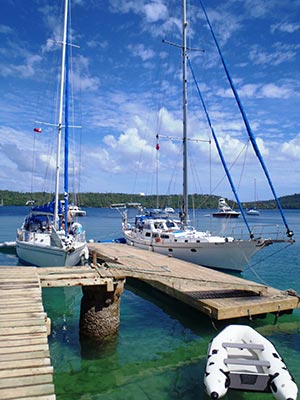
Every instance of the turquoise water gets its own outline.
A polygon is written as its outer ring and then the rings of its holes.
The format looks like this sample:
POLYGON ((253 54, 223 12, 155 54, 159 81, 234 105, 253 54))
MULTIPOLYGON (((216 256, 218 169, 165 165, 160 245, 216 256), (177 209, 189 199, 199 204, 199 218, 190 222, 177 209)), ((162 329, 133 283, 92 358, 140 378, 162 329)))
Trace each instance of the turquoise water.
MULTIPOLYGON (((44 306, 52 322, 52 331, 49 339, 52 362, 55 369, 54 381, 58 400, 118 400, 181 399, 185 400, 208 399, 203 390, 203 374, 208 343, 217 332, 224 327, 224 323, 216 322, 214 326, 208 318, 152 290, 127 284, 121 298, 121 317, 119 333, 115 340, 105 344, 83 340, 79 336, 79 318, 81 295, 81 288, 55 288, 43 289, 44 306)), ((251 267, 247 267, 241 276, 284 290, 290 287, 300 293, 300 216, 298 211, 287 211, 286 216, 297 241, 293 246, 273 245, 258 253, 251 261, 251 267)), ((293 314, 279 317, 277 321, 273 315, 251 321, 243 319, 237 322, 250 324, 274 343, 300 387, 300 312, 296 309, 293 314)), ((102 240, 120 237, 120 217, 115 210, 105 209, 87 209, 87 216, 81 219, 87 231, 87 239, 102 240)), ((26 207, 0 207, 0 219, 1 223, 0 242, 14 240, 16 230, 26 213, 26 207)), ((272 394, 244 393, 229 391, 225 399, 272 399, 272 394)), ((225 229, 224 222, 216 221, 206 217, 209 211, 199 211, 196 215, 207 229, 225 229)), ((260 217, 252 217, 251 221, 272 224, 281 222, 274 211, 263 211, 260 217)), ((14 254, 0 254, 0 265, 17 265, 17 260, 14 254)), ((234 225, 239 225, 242 221, 235 221, 234 225)))

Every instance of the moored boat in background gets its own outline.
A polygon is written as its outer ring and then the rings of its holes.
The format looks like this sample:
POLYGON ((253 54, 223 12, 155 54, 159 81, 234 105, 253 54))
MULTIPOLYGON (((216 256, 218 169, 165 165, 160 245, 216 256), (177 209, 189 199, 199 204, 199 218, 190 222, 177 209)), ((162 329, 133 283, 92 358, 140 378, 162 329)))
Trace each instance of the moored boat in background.
POLYGON ((212 214, 213 217, 220 218, 237 218, 239 217, 241 213, 233 210, 232 209, 227 203, 224 198, 220 198, 218 202, 218 210, 212 214))

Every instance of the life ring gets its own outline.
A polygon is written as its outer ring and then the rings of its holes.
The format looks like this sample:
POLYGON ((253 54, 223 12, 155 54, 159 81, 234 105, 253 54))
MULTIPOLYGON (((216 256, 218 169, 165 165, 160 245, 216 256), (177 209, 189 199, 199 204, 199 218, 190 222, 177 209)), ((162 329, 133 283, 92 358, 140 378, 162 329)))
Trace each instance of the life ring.
POLYGON ((156 237, 155 240, 156 243, 161 243, 162 241, 163 240, 159 237, 156 237))

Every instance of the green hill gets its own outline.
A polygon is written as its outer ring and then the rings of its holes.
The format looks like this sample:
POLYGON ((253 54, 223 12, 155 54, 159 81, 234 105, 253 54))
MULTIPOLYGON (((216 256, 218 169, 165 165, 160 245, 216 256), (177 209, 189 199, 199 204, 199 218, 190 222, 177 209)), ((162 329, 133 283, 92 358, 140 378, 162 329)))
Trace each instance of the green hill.
MULTIPOLYGON (((108 207, 112 204, 117 203, 122 203, 135 202, 140 203, 146 207, 157 207, 157 199, 156 195, 147 195, 143 196, 135 194, 113 193, 91 193, 81 193, 77 195, 79 205, 83 207, 108 207)), ((34 200, 36 204, 42 204, 49 201, 53 198, 53 194, 41 192, 27 193, 4 190, 0 190, 0 200, 4 205, 11 206, 20 206, 25 205, 28 200, 34 200)), ((189 208, 212 209, 217 207, 219 196, 213 195, 206 195, 194 194, 189 196, 189 208)), ((281 197, 280 202, 283 209, 300 209, 300 194, 294 194, 281 197)), ((169 206, 175 208, 180 208, 182 201, 182 196, 176 194, 172 195, 159 197, 159 207, 164 207, 169 206)), ((260 201, 257 208, 264 209, 276 209, 276 204, 274 200, 260 201)), ((243 208, 248 208, 254 206, 253 202, 243 203, 243 208)), ((75 202, 71 194, 69 202, 75 202)), ((234 202, 229 201, 230 206, 234 202)))

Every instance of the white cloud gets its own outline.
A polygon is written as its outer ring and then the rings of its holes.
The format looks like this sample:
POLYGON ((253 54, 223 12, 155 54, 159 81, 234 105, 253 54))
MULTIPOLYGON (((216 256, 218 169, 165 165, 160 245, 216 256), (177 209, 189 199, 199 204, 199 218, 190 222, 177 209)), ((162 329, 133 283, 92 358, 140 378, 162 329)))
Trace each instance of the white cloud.
POLYGON ((288 142, 284 142, 281 147, 281 150, 283 154, 290 158, 295 159, 298 161, 300 158, 300 135, 299 133, 296 137, 288 142))
POLYGON ((146 61, 154 58, 155 56, 155 52, 151 49, 147 49, 144 44, 136 44, 134 45, 129 45, 128 47, 130 51, 131 51, 133 55, 142 59, 142 61, 146 61))
POLYGON ((290 84, 285 84, 279 85, 275 83, 268 83, 264 84, 248 84, 241 86, 238 90, 242 97, 255 98, 268 98, 287 99, 293 96, 298 96, 297 92, 294 89, 290 84))
POLYGON ((276 48, 273 52, 266 52, 262 50, 256 45, 251 47, 249 54, 249 58, 254 64, 259 65, 271 65, 276 66, 295 59, 296 54, 295 48, 290 46, 284 48, 282 45, 278 44, 273 46, 276 48))
POLYGON ((283 22, 279 23, 271 25, 271 32, 274 33, 277 31, 279 31, 289 33, 293 33, 297 31, 300 31, 300 24, 298 23, 294 23, 283 22))
POLYGON ((283 86, 279 86, 273 83, 269 83, 264 85, 260 88, 259 97, 272 98, 278 98, 282 99, 283 98, 287 99, 291 97, 293 94, 293 90, 287 87, 283 86))
POLYGON ((147 22, 151 22, 150 23, 159 21, 160 20, 166 20, 168 16, 168 10, 166 6, 163 2, 157 0, 152 2, 144 5, 144 10, 147 22))
POLYGON ((11 27, 10 27, 6 25, 0 24, 0 35, 1 33, 4 34, 8 34, 12 32, 12 31, 11 27))
POLYGON ((244 0, 243 2, 248 14, 255 18, 261 18, 267 15, 270 13, 274 12, 274 3, 266 0, 244 0))

